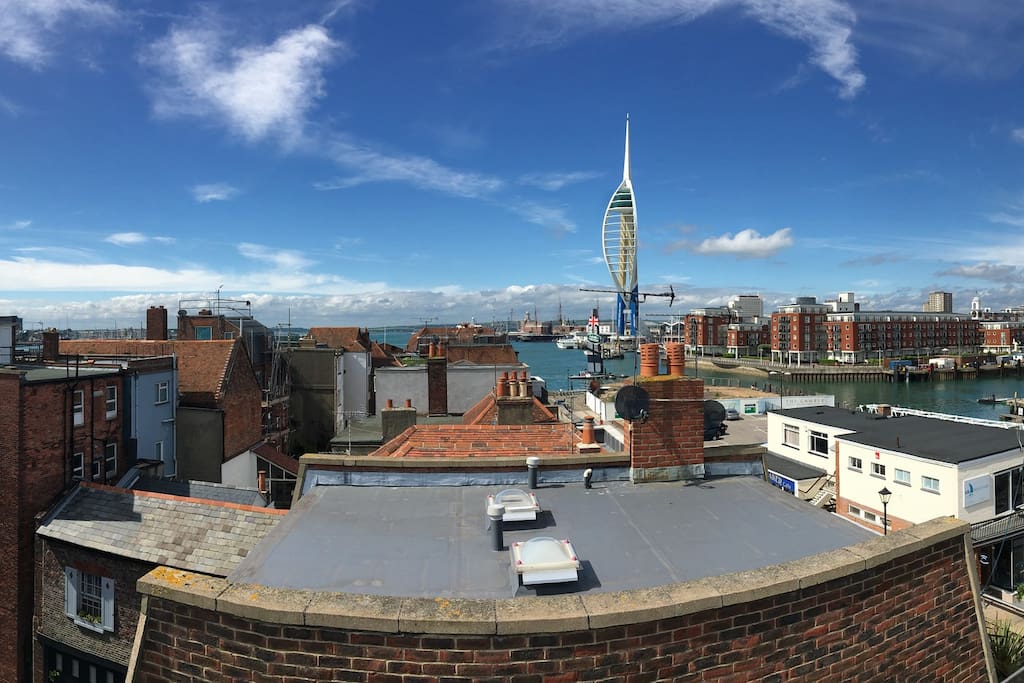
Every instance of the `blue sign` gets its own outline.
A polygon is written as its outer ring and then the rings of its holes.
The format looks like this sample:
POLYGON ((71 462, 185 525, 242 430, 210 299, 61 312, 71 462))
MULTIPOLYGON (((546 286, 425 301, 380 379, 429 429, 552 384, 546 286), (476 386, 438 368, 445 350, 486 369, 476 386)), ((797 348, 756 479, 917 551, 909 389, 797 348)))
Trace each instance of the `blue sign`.
POLYGON ((793 480, 768 470, 768 479, 771 484, 780 488, 794 495, 796 490, 796 482, 793 480))

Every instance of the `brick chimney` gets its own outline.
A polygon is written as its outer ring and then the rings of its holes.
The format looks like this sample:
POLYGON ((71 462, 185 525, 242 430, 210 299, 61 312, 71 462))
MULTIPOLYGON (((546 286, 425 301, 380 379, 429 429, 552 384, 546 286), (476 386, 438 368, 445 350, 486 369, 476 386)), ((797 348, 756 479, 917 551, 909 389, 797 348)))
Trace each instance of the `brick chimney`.
POLYGON ((447 358, 442 349, 437 350, 438 355, 433 355, 427 359, 427 369, 428 415, 437 416, 448 414, 447 391, 447 358))
POLYGON ((162 306, 151 306, 147 309, 146 328, 146 340, 164 341, 168 340, 168 316, 166 308, 162 306))
POLYGON ((672 481, 704 478, 703 421, 703 401, 704 385, 702 380, 681 376, 656 374, 652 376, 640 376, 635 384, 647 391, 650 398, 647 419, 625 422, 625 440, 631 447, 630 477, 633 483, 657 481, 672 481))
POLYGON ((392 401, 388 399, 386 408, 381 413, 382 437, 382 444, 386 444, 410 427, 417 424, 416 410, 411 406, 411 400, 407 400, 403 408, 394 408, 392 401))
POLYGON ((59 344, 60 336, 58 331, 54 328, 50 328, 42 333, 42 358, 44 362, 56 362, 59 358, 59 344))

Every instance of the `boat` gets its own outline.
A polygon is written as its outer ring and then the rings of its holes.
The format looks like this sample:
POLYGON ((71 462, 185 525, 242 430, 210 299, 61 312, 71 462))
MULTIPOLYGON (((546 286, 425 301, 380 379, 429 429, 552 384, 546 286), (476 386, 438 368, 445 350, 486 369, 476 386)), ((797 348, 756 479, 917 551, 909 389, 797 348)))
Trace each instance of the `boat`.
POLYGON ((1002 398, 998 398, 993 395, 989 397, 984 397, 977 399, 977 403, 990 405, 997 404, 1004 404, 1009 402, 1014 399, 1007 397, 1002 398))
POLYGON ((560 349, 578 349, 583 348, 587 341, 586 334, 580 331, 575 331, 570 334, 559 338, 555 340, 556 346, 560 349))

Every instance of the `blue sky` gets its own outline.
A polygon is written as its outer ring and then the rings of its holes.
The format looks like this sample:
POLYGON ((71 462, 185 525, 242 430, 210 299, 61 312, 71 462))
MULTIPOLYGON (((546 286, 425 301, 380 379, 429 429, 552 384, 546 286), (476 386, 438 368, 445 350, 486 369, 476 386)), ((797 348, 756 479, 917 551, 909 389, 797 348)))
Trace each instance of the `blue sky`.
POLYGON ((929 290, 953 291, 956 310, 966 310, 975 294, 994 309, 1024 304, 1020 265, 1024 260, 1023 4, 1014 2, 798 0, 486 0, 414 2, 356 0, 288 3, 85 0, 0 0, 0 315, 21 315, 27 327, 137 325, 149 304, 169 307, 212 293, 249 300, 263 323, 365 325, 518 318, 525 313, 585 317, 595 303, 611 318, 612 297, 578 290, 611 286, 601 250, 602 212, 621 178, 624 117, 631 118, 632 174, 638 206, 639 276, 642 291, 677 291, 675 306, 649 298, 640 312, 661 314, 725 302, 733 294, 761 293, 768 309, 799 296, 830 297, 853 290, 865 308, 919 310, 929 290))

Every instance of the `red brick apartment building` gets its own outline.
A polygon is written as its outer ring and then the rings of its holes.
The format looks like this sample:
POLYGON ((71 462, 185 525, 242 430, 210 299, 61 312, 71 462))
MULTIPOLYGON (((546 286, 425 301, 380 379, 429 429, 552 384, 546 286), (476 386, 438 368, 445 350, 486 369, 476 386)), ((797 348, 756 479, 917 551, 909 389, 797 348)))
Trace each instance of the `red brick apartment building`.
POLYGON ((0 640, 0 681, 27 681, 30 671, 34 559, 33 540, 37 515, 48 509, 77 480, 87 479, 101 483, 115 483, 127 468, 124 434, 124 380, 120 368, 102 368, 68 364, 64 365, 11 366, 0 369, 0 472, 5 490, 0 499, 0 569, 0 627, 6 636, 0 640))
POLYGON ((984 352, 1003 353, 1019 350, 1024 341, 1024 321, 985 321, 979 323, 983 337, 982 346, 984 352))
POLYGON ((711 307, 707 308, 694 309, 684 317, 683 342, 686 348, 692 353, 704 355, 718 355, 724 353, 727 342, 727 330, 732 319, 732 313, 727 307, 711 307))
POLYGON ((828 341, 829 357, 844 363, 859 363, 870 359, 906 355, 927 355, 949 350, 974 350, 983 343, 984 337, 979 322, 966 314, 884 311, 831 313, 824 325, 828 341))
POLYGON ((827 340, 824 325, 829 308, 826 304, 817 304, 815 297, 798 297, 794 304, 781 306, 778 311, 771 315, 771 332, 772 360, 794 364, 816 362, 825 355, 827 340))

